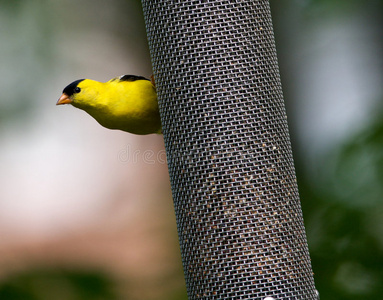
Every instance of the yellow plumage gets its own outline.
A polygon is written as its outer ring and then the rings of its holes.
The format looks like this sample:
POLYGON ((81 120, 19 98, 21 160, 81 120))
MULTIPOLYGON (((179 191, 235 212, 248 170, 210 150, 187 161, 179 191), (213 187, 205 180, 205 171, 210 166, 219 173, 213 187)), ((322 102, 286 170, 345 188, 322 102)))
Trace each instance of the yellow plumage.
POLYGON ((161 123, 158 108, 157 96, 155 87, 150 80, 140 76, 127 75, 114 78, 109 81, 104 83, 88 79, 82 79, 74 81, 65 88, 62 95, 56 105, 67 104, 71 104, 76 107, 85 111, 103 126, 110 129, 117 129, 140 135, 155 133, 161 133, 161 123))

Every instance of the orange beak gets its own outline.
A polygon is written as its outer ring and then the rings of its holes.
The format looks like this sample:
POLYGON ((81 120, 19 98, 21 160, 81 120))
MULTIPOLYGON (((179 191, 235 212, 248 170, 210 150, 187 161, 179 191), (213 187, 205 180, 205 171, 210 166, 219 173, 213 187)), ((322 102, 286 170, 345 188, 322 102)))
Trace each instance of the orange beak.
POLYGON ((69 104, 73 102, 67 94, 63 93, 59 99, 58 100, 56 104, 57 105, 69 104))

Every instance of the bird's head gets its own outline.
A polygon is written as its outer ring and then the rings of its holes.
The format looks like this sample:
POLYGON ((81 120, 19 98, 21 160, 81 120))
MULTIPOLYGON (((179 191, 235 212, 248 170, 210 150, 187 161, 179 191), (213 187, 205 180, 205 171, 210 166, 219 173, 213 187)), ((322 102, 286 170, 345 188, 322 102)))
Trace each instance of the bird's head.
POLYGON ((96 87, 100 84, 99 82, 87 79, 80 79, 71 83, 65 87, 61 96, 55 105, 71 104, 76 107, 81 108, 92 106, 92 101, 97 95, 98 90, 96 87))

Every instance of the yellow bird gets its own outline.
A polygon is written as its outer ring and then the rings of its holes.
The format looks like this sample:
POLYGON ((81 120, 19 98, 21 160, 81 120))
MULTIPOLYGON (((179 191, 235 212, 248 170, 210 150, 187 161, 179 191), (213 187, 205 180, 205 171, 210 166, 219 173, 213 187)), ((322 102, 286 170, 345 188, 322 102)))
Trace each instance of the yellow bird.
POLYGON ((128 75, 124 75, 112 79, 105 83, 87 79, 82 79, 74 81, 64 88, 63 93, 57 102, 57 105, 70 104, 85 111, 93 117, 98 123, 107 128, 112 129, 117 129, 128 132, 142 135, 154 133, 162 133, 160 117, 158 107, 157 96, 154 82, 142 76, 128 75))

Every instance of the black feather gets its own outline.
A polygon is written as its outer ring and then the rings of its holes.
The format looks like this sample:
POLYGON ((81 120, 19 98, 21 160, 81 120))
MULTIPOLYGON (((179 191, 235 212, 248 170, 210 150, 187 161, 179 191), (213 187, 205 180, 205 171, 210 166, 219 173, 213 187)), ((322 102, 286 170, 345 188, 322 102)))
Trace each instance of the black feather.
POLYGON ((72 96, 75 92, 75 90, 79 83, 85 79, 80 79, 78 80, 77 80, 71 83, 67 86, 64 88, 63 93, 69 96, 72 96))
POLYGON ((120 76, 119 79, 121 81, 129 81, 146 80, 150 80, 142 76, 130 75, 122 75, 124 76, 120 76))

